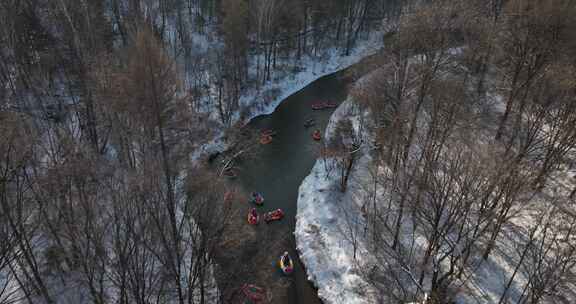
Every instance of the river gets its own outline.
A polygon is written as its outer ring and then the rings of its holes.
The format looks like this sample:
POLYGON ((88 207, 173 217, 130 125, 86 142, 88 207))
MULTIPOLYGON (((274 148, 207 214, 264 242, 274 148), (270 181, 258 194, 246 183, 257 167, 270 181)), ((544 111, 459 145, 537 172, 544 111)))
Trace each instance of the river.
POLYGON ((311 137, 313 130, 318 129, 324 134, 324 130, 334 109, 328 109, 313 111, 310 106, 316 101, 328 101, 340 104, 347 96, 347 85, 359 76, 366 73, 371 64, 372 58, 368 57, 361 62, 346 70, 322 77, 284 100, 272 114, 259 116, 250 121, 248 127, 257 130, 273 129, 276 133, 273 142, 260 148, 256 156, 238 163, 239 177, 235 182, 247 193, 258 190, 265 198, 265 204, 257 209, 260 214, 279 208, 285 211, 285 218, 281 221, 253 226, 247 224, 246 215, 251 205, 246 202, 235 202, 237 214, 227 232, 227 240, 223 246, 217 250, 215 257, 219 268, 217 278, 220 288, 224 290, 223 299, 224 303, 243 303, 242 296, 237 287, 245 283, 252 283, 265 288, 268 292, 268 303, 312 304, 321 303, 314 286, 307 279, 305 270, 299 261, 295 246, 294 231, 296 218, 298 189, 302 181, 310 172, 316 160, 320 143, 315 141, 311 137), (278 259, 284 251, 288 251, 296 263, 294 273, 289 277, 282 275, 277 266, 278 259), (303 125, 309 118, 314 118, 316 125, 307 129, 303 125))
MULTIPOLYGON (((328 109, 315 111, 311 110, 311 104, 317 101, 322 100, 339 103, 346 97, 345 86, 336 73, 319 79, 298 92, 285 99, 282 103, 272 114, 255 118, 250 122, 249 126, 258 129, 271 129, 277 132, 272 143, 264 147, 256 158, 244 164, 240 180, 245 189, 252 189, 261 192, 266 200, 264 206, 258 211, 266 211, 281 208, 285 211, 286 215, 285 219, 279 222, 269 224, 271 228, 278 232, 280 238, 288 234, 289 241, 286 250, 290 252, 292 257, 297 258, 293 233, 295 225, 295 216, 297 212, 297 201, 298 189, 303 179, 308 175, 316 160, 319 144, 311 138, 311 134, 314 129, 324 130, 334 109, 328 109), (315 118, 316 125, 307 129, 303 126, 308 118, 315 118)), ((316 292, 306 278, 305 271, 297 260, 292 285, 288 293, 288 303, 320 303, 316 292)), ((279 248, 278 252, 270 252, 274 257, 279 256, 285 248, 279 248)))

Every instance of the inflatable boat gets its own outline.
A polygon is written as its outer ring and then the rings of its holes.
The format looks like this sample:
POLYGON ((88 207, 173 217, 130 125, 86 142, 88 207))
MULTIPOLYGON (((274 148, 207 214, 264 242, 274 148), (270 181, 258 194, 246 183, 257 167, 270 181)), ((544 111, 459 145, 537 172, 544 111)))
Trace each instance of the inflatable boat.
POLYGON ((294 267, 293 266, 293 262, 288 252, 286 252, 280 257, 279 264, 280 268, 285 275, 290 275, 293 271, 294 267))
POLYGON ((329 102, 325 102, 324 104, 324 108, 334 108, 338 107, 338 104, 336 103, 329 102))
POLYGON ((250 202, 260 206, 263 205, 264 201, 264 197, 259 193, 257 192, 252 192, 251 195, 250 202))
POLYGON ((257 225, 259 222, 259 217, 257 213, 255 208, 251 208, 248 214, 248 223, 251 225, 257 225))
POLYGON ((273 139, 271 135, 262 135, 259 140, 260 144, 265 145, 269 144, 271 143, 273 139))
POLYGON ((322 102, 316 102, 311 105, 311 108, 314 110, 319 110, 324 109, 324 103, 322 102))
POLYGON ((312 134, 312 138, 317 141, 321 140, 322 136, 321 138, 321 134, 319 130, 315 130, 312 134))
POLYGON ((271 129, 266 129, 261 131, 261 136, 274 136, 276 135, 276 131, 275 131, 271 129))
POLYGON ((241 289, 245 297, 254 303, 262 303, 265 299, 265 293, 264 289, 255 285, 251 284, 244 284, 241 289))
POLYGON ((268 212, 264 214, 264 219, 266 223, 270 222, 271 221, 281 220, 284 216, 284 214, 283 210, 279 209, 276 209, 276 210, 268 212))
POLYGON ((311 105, 311 108, 314 110, 320 110, 330 108, 334 108, 338 106, 339 105, 335 103, 322 101, 323 102, 317 102, 311 105))

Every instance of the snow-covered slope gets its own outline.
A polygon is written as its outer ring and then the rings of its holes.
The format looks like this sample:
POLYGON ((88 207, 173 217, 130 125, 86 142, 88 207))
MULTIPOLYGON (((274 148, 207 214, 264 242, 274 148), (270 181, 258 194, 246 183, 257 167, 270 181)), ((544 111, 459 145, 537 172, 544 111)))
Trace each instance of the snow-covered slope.
MULTIPOLYGON (((339 191, 339 171, 332 169, 327 175, 326 168, 334 168, 336 162, 331 159, 318 159, 309 176, 305 178, 299 189, 298 203, 298 212, 295 231, 297 247, 301 259, 306 266, 309 278, 318 288, 319 297, 326 303, 348 303, 352 304, 369 303, 376 303, 377 300, 369 285, 359 274, 359 270, 367 264, 368 256, 364 246, 362 228, 364 226, 360 203, 362 190, 356 188, 366 182, 360 173, 361 168, 366 168, 371 159, 365 154, 356 160, 347 191, 343 193, 339 191)), ((351 101, 347 100, 334 112, 326 131, 326 137, 333 135, 335 124, 344 117, 349 117, 357 128, 358 116, 350 115, 351 101)))

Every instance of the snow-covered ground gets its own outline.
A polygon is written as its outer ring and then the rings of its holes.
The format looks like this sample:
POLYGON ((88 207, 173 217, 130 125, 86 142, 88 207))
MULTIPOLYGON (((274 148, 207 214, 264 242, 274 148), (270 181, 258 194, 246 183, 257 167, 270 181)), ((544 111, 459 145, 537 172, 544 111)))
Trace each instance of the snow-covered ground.
MULTIPOLYGON (((367 177, 362 175, 357 171, 367 167, 371 158, 365 153, 356 160, 347 191, 343 194, 339 189, 340 176, 333 159, 318 159, 309 176, 300 185, 297 205, 298 211, 295 231, 297 247, 302 261, 306 266, 308 277, 318 288, 319 297, 326 303, 376 303, 377 299, 370 286, 359 273, 359 269, 366 265, 370 258, 365 247, 364 235, 361 230, 364 225, 360 202, 363 191, 358 187, 368 183, 367 177), (327 175, 326 168, 331 168, 327 175)), ((359 115, 351 114, 351 101, 347 100, 336 110, 331 118, 325 134, 326 138, 333 136, 335 126, 337 122, 345 117, 351 119, 355 128, 358 128, 359 115)))

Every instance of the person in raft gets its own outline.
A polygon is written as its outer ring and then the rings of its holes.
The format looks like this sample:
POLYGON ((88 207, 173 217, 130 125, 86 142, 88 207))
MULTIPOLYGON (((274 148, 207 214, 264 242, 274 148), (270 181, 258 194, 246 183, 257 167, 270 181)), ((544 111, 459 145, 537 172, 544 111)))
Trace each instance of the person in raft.
POLYGON ((319 140, 321 139, 321 134, 320 130, 315 130, 312 135, 312 137, 313 139, 318 141, 319 140))
POLYGON ((255 208, 251 208, 248 214, 248 223, 251 225, 257 225, 259 221, 259 217, 257 213, 255 208))
POLYGON ((287 251, 286 250, 282 256, 282 263, 285 265, 289 265, 290 261, 290 257, 287 251))
POLYGON ((261 194, 257 192, 252 192, 252 202, 253 202, 257 204, 261 204, 263 200, 263 198, 261 194))

